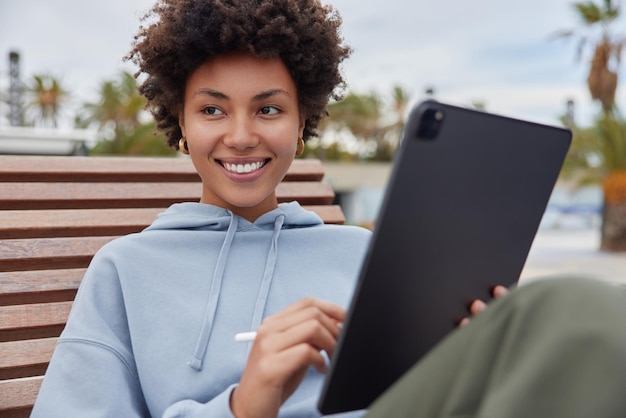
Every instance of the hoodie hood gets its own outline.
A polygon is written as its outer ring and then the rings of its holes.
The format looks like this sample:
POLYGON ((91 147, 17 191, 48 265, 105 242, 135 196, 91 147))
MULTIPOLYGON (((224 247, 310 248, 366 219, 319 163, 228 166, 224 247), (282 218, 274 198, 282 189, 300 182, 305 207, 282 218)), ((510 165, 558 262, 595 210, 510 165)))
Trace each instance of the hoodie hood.
POLYGON ((282 229, 315 226, 324 223, 315 213, 305 210, 296 202, 280 204, 278 208, 262 215, 254 222, 250 222, 236 215, 232 211, 211 205, 188 202, 174 205, 159 215, 155 222, 145 231, 168 230, 226 231, 225 236, 213 272, 209 295, 201 329, 189 363, 190 367, 198 371, 202 370, 202 366, 211 335, 220 297, 224 272, 229 259, 229 253, 236 233, 252 230, 272 230, 271 243, 262 277, 251 320, 250 329, 256 329, 261 324, 268 297, 278 255, 278 240, 282 229))
MULTIPOLYGON (((230 210, 211 205, 192 202, 186 202, 173 205, 159 215, 156 220, 145 230, 160 230, 183 229, 215 231, 227 231, 232 222, 233 214, 230 210)), ((316 213, 303 209, 297 202, 279 203, 279 207, 261 216, 254 223, 238 217, 238 230, 246 230, 252 227, 264 230, 274 229, 276 219, 282 215, 284 228, 308 227, 323 224, 322 220, 316 213)))

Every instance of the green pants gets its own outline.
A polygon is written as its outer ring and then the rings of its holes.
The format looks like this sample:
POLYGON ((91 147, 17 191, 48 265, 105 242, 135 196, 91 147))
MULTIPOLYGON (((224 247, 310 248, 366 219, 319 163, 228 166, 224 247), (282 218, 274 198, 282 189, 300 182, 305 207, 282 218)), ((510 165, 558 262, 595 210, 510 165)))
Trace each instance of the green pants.
POLYGON ((368 418, 380 417, 391 418, 415 417, 436 418, 596 418, 626 417, 626 288, 589 279, 556 278, 521 286, 504 297, 492 303, 487 310, 473 318, 470 324, 453 332, 382 395, 369 409, 368 418))

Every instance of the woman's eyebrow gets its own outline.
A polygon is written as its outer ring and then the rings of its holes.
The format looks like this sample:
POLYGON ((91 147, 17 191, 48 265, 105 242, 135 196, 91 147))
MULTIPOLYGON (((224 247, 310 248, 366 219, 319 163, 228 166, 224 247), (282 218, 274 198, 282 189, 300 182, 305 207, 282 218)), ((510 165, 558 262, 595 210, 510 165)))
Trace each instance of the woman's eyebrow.
POLYGON ((224 100, 229 100, 230 98, 225 94, 215 90, 208 88, 200 88, 193 93, 193 96, 204 95, 206 95, 217 99, 224 100))
POLYGON ((289 92, 285 90, 281 89, 269 89, 271 90, 264 91, 258 94, 253 97, 253 101, 261 101, 276 95, 283 95, 290 96, 289 92))

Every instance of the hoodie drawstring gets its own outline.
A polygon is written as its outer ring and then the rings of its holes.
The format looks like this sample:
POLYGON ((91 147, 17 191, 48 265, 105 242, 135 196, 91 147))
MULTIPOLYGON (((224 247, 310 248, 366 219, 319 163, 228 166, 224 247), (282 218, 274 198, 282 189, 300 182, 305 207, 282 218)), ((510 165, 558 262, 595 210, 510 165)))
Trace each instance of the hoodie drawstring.
MULTIPOLYGON (((277 257, 277 249, 278 239, 286 216, 281 215, 276 218, 274 226, 274 230, 270 249, 268 254, 264 271, 253 313, 250 329, 252 331, 256 330, 260 325, 262 321, 272 280, 274 273, 277 257)), ((252 344, 248 344, 248 352, 250 349, 252 344)))
MULTIPOLYGON (((198 371, 202 370, 202 363, 208 347, 208 343, 215 317, 221 291, 221 287, 228 256, 238 225, 238 217, 232 214, 226 237, 222 245, 214 273, 210 291, 209 299, 201 331, 196 344, 192 358, 189 362, 189 366, 198 371)), ((275 220, 272 239, 254 309, 250 329, 254 330, 258 328, 263 320, 263 316, 276 264, 278 241, 285 219, 285 215, 278 215, 275 220)))
POLYGON ((221 248, 216 265, 209 295, 209 299, 201 331, 196 344, 192 358, 188 365, 199 372, 202 368, 202 364, 207 348, 221 292, 221 287, 229 251, 237 229, 238 223, 238 217, 231 213, 230 222, 225 239, 221 248))

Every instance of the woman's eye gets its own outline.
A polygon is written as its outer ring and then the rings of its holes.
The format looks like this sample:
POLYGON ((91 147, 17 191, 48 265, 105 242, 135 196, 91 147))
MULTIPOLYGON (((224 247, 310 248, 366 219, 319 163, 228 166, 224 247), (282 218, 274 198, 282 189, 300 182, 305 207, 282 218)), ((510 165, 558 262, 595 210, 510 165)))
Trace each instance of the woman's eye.
POLYGON ((207 115, 220 115, 224 113, 218 108, 213 106, 208 106, 204 108, 203 109, 203 113, 207 115))
POLYGON ((274 115, 279 113, 279 109, 273 106, 266 106, 260 109, 260 113, 263 115, 274 115))

